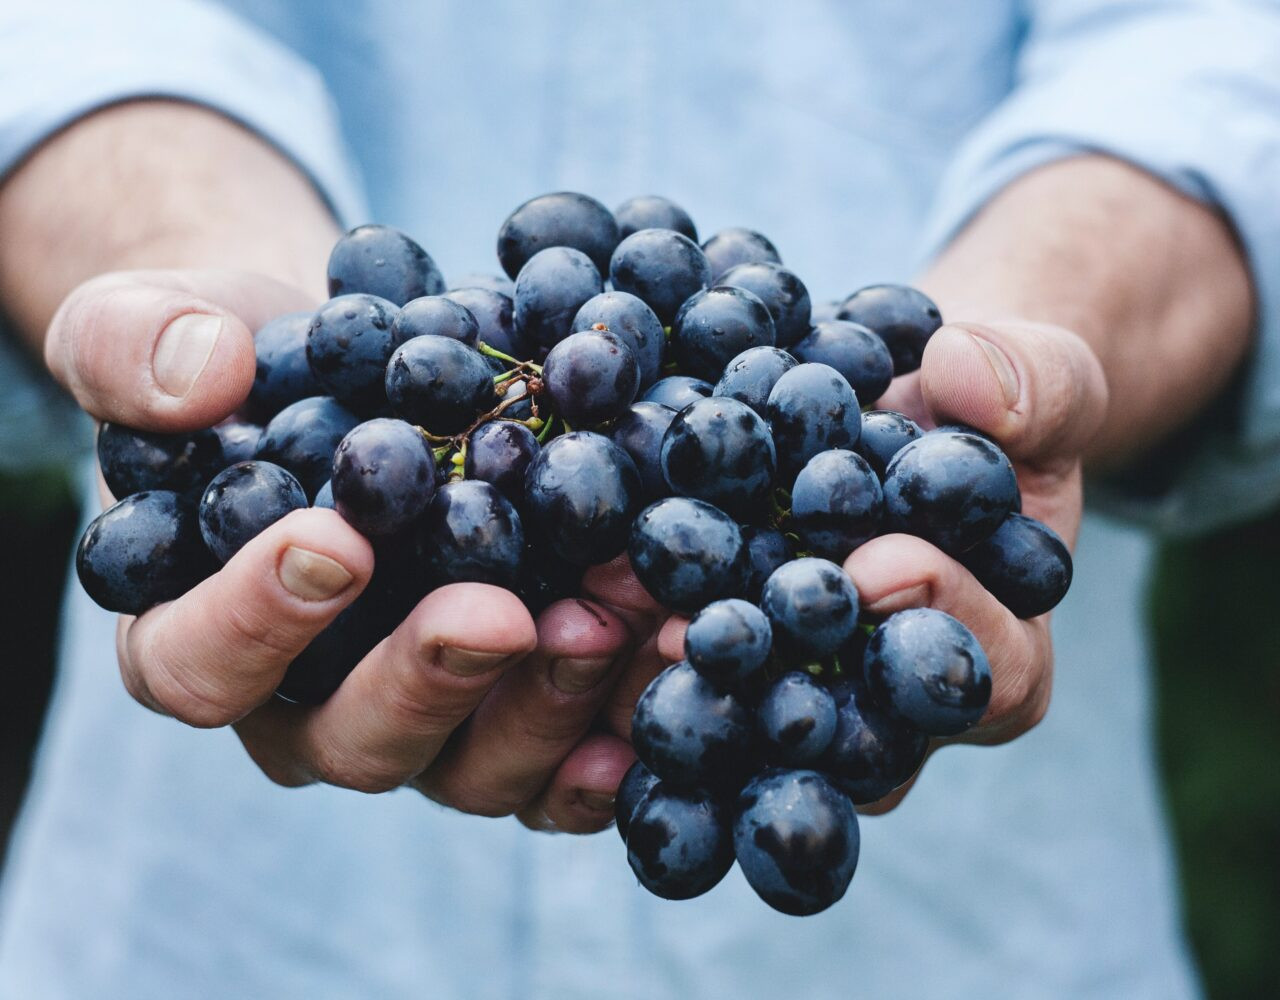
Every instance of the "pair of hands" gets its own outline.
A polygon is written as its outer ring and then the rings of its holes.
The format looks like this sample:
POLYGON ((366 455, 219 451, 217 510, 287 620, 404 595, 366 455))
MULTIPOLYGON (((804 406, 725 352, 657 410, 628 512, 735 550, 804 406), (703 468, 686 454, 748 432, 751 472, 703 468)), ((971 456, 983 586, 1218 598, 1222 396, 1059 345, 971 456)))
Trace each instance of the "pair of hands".
MULTIPOLYGON (((398 628, 362 661, 330 700, 315 709, 285 704, 271 697, 288 664, 366 585, 374 568, 370 545, 332 510, 295 511, 247 544, 223 569, 177 600, 119 622, 116 650, 125 687, 139 703, 197 727, 233 726, 251 757, 270 779, 289 787, 319 781, 373 793, 408 785, 462 812, 516 816, 531 827, 588 833, 609 825, 616 786, 634 758, 627 740, 633 704, 652 677, 681 656, 685 621, 653 603, 621 559, 586 573, 583 600, 558 602, 534 621, 514 594, 484 584, 456 584, 430 593, 398 628)), ((79 286, 59 307, 46 337, 47 365, 87 412, 100 419, 165 433, 210 426, 235 411, 248 394, 255 368, 252 331, 278 313, 314 305, 305 294, 259 275, 221 271, 137 271, 105 275, 79 286)), ((983 325, 951 324, 933 336, 919 372, 900 377, 879 403, 927 422, 963 422, 994 435, 1016 464, 1026 513, 1044 521, 1073 545, 1081 514, 1081 453, 1103 422, 1108 394, 1100 363, 1082 339, 1059 327, 1006 322, 983 325)), ((982 723, 959 739, 979 743, 1004 743, 1037 724, 1048 705, 1053 665, 1047 617, 1020 622, 955 562, 921 539, 889 534, 861 546, 845 563, 868 611, 884 614, 914 606, 934 606, 966 622, 987 651, 993 674, 992 700, 982 723)), ((866 811, 886 811, 905 795, 906 787, 866 811)))

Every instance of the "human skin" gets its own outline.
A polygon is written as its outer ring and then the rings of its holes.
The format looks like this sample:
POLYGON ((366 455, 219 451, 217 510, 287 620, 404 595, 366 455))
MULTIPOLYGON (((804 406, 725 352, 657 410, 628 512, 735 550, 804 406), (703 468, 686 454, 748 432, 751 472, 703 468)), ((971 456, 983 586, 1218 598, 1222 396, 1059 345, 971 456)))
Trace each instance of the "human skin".
MULTIPOLYGON (((430 594, 322 707, 303 709, 270 698, 287 664, 367 584, 374 560, 367 542, 330 510, 297 511, 259 535, 214 576, 180 599, 119 623, 118 655, 125 686, 144 705, 198 727, 234 725, 250 755, 270 778, 287 786, 322 781, 373 793, 409 783, 436 800, 471 813, 517 816, 533 827, 587 833, 610 822, 613 791, 633 756, 627 743, 631 706, 649 679, 679 654, 684 622, 654 605, 621 560, 589 571, 584 584, 590 603, 560 602, 534 622, 514 595, 484 585, 453 585, 430 594), (484 629, 475 629, 474 608, 485 607, 484 629)), ((919 373, 901 377, 881 402, 927 421, 968 423, 995 436, 1016 464, 1026 509, 1073 544, 1081 516, 1081 463, 1121 459, 1189 419, 1223 387, 1247 350, 1253 307, 1247 270, 1229 229, 1214 213, 1118 161, 1090 155, 1043 167, 1007 188, 967 225, 919 282, 952 321, 932 338, 919 373)), ((302 173, 263 141, 210 111, 176 103, 149 101, 118 105, 85 118, 43 145, 0 188, 0 302, 55 375, 93 417, 166 432, 208 426, 235 411, 247 394, 254 371, 252 331, 276 313, 319 303, 327 253, 338 231, 326 207, 302 173)), ((860 547, 845 564, 870 611, 883 613, 926 604, 966 621, 990 656, 994 683, 990 709, 965 742, 1004 743, 1035 725, 1048 706, 1053 666, 1047 617, 1018 622, 956 562, 920 539, 891 534, 860 547)), ((892 808, 905 789, 871 809, 892 808)))

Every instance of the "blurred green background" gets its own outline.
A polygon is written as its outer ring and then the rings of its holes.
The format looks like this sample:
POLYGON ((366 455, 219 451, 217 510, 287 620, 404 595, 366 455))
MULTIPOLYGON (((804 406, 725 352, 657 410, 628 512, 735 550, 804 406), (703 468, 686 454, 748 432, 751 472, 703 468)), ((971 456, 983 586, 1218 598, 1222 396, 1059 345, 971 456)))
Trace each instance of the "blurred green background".
MULTIPOLYGON (((1280 514, 1209 538, 1164 547, 1149 604, 1158 654, 1158 736, 1171 814, 1182 867, 1187 922, 1209 995, 1216 1000, 1256 1000, 1277 995, 1280 985, 1280 701, 1280 578, 1280 519, 1280 514)), ((7 636, 7 682, 0 700, 0 847, 20 800, 51 681, 56 646, 58 606, 78 517, 77 500, 60 472, 17 477, 0 474, 0 549, 5 555, 7 593, 0 603, 0 634, 7 636)))

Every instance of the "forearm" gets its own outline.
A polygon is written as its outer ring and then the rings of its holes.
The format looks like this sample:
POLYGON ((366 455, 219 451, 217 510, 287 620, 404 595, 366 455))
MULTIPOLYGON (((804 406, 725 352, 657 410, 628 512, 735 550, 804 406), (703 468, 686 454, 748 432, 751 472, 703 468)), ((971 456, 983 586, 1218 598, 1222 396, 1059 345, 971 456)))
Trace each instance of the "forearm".
POLYGON ((1209 210, 1132 167, 1104 157, 1090 156, 1058 162, 1025 176, 987 205, 944 251, 920 282, 951 319, 980 321, 1014 317, 1069 327, 1085 339, 1101 360, 1111 394, 1106 419, 1090 450, 1090 457, 1103 463, 1119 459, 1187 421, 1225 386, 1247 351, 1253 320, 1253 294, 1243 255, 1225 222, 1209 210))
POLYGON ((54 310, 72 288, 97 274, 120 269, 206 267, 256 271, 322 296, 326 256, 337 231, 330 212, 303 173, 264 140, 214 112, 177 102, 145 101, 114 106, 83 119, 41 146, 0 188, 0 304, 37 351, 54 310))

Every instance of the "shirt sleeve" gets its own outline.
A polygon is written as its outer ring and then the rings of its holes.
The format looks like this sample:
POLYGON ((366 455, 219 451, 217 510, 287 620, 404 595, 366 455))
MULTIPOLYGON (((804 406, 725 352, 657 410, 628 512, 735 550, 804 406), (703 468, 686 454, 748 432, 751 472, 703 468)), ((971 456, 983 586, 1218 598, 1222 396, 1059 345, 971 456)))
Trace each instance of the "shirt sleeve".
POLYGON ((970 133, 945 175, 926 238, 927 255, 939 250, 989 198, 1023 173, 1054 160, 1096 151, 1131 162, 1190 196, 1221 209, 1234 226, 1248 259, 1259 302, 1255 348, 1229 399, 1211 408, 1192 428, 1123 475, 1090 484, 1089 501, 1173 535, 1201 531, 1263 512, 1280 500, 1280 4, 1240 0, 1171 0, 1113 3, 1098 0, 1042 0, 1031 2, 1014 84, 1008 96, 970 133))

